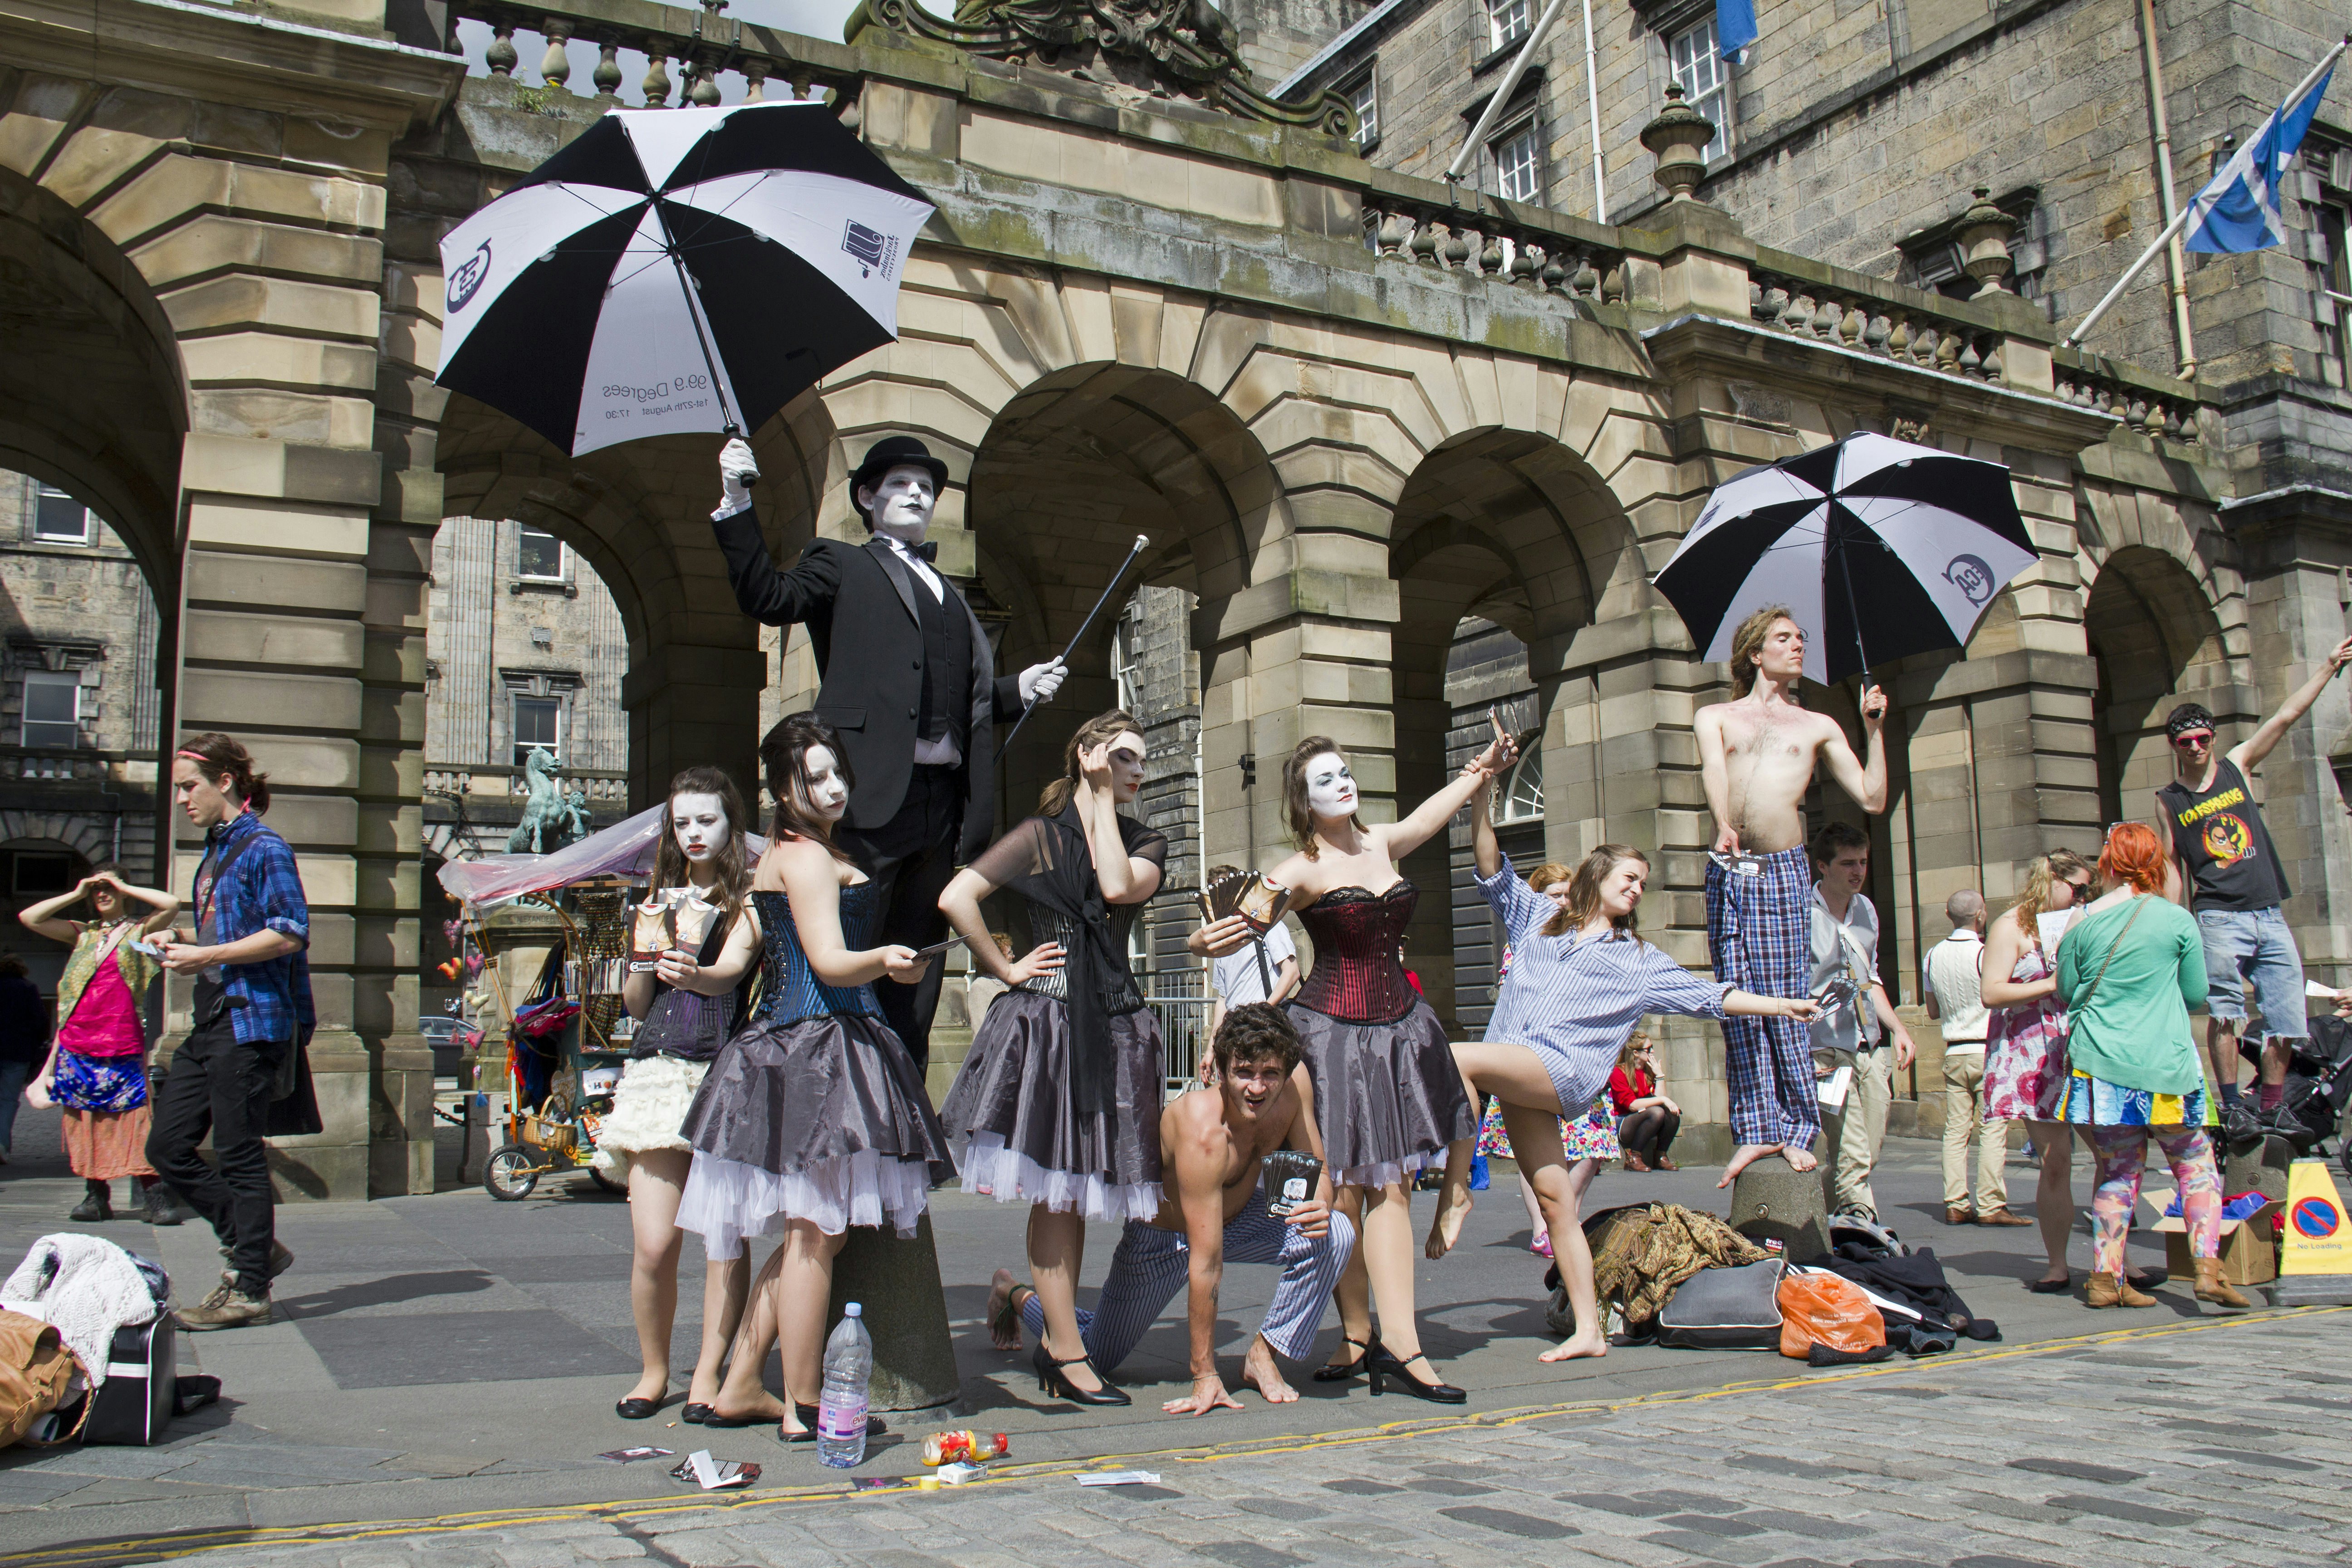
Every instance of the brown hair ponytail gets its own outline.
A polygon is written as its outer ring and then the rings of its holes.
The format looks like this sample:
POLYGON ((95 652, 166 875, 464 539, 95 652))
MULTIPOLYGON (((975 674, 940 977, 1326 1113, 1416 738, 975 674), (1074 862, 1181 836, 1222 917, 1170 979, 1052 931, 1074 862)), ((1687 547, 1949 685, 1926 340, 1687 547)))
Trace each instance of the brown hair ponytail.
POLYGON ((256 815, 266 814, 270 799, 267 773, 256 772, 252 756, 243 743, 223 732, 205 732, 182 742, 176 749, 174 757, 185 757, 197 764, 207 781, 229 780, 226 791, 256 815))

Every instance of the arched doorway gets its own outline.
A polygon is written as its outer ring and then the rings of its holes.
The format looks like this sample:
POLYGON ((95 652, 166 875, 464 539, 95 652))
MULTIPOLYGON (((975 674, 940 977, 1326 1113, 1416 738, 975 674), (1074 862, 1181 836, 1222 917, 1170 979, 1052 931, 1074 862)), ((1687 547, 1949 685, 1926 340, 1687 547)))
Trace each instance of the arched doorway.
POLYGON ((2153 820, 2152 792, 2171 779, 2174 770, 2162 724, 2170 708, 2182 700, 2203 700, 2224 724, 2256 717, 2237 712, 2221 626, 2200 581, 2171 554, 2149 545, 2128 545, 2115 550, 2101 564, 2084 607, 2084 629, 2096 672, 2095 755, 2103 821, 2153 820))

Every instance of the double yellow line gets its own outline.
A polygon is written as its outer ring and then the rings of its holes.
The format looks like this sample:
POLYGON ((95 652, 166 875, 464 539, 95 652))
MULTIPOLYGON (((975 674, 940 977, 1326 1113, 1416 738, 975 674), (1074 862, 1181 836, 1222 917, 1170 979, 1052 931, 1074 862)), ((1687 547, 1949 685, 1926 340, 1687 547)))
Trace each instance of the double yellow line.
MULTIPOLYGON (((1791 1376, 1745 1380, 1709 1388, 1521 1407, 1453 1417, 1419 1418, 1298 1436, 1264 1438, 1027 1465, 996 1466, 974 1487, 1067 1477, 1101 1470, 1192 1464, 1375 1444, 1455 1432, 1498 1429, 1568 1415, 1608 1415, 1627 1410, 1898 1376, 1937 1374, 2061 1352, 2352 1311, 2352 1307, 2310 1307, 2249 1316, 2216 1317, 2112 1331, 1955 1355, 1925 1364, 1908 1361, 1791 1376)), ((900 1495, 919 1490, 917 1477, 908 1477, 887 1485, 860 1487, 846 1483, 773 1489, 726 1498, 698 1492, 670 1499, 580 1503, 533 1510, 498 1510, 390 1521, 358 1521, 274 1529, 215 1529, 78 1543, 0 1553, 0 1568, 106 1568, 239 1548, 284 1547, 583 1521, 623 1522, 716 1511, 731 1513, 900 1495)))

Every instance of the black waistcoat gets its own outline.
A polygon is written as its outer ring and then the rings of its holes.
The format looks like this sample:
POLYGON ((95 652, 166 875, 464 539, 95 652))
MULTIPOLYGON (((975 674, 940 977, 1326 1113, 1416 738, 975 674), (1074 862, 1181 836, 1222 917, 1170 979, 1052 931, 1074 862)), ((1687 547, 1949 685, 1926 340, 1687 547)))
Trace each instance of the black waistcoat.
POLYGON ((924 655, 924 677, 916 731, 917 739, 928 741, 952 736, 961 750, 968 750, 969 709, 971 677, 971 651, 969 621, 965 616, 950 614, 950 606, 934 597, 929 585, 916 573, 913 595, 917 608, 924 655))

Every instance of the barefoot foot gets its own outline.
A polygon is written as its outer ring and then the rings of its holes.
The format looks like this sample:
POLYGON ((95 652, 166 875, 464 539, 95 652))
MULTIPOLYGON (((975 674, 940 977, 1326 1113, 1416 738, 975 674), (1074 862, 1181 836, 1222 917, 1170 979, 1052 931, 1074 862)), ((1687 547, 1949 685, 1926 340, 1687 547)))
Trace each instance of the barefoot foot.
POLYGON ((1818 1169, 1819 1160, 1810 1150, 1792 1146, 1784 1145, 1780 1152, 1783 1158, 1792 1170, 1801 1173, 1818 1169))
POLYGON ((1449 1191, 1442 1196, 1425 1244, 1425 1257, 1433 1260, 1443 1258, 1457 1242, 1465 1222, 1475 1205, 1465 1187, 1457 1194, 1449 1191))
POLYGON ((714 1415, 729 1422, 751 1425, 787 1421, 791 1407, 763 1392, 762 1396, 757 1403, 742 1408, 730 1407, 723 1398, 713 1402, 712 1410, 714 1415))
POLYGON ((1300 1396, 1283 1376, 1272 1352, 1262 1336, 1254 1341, 1245 1357, 1241 1377, 1242 1384, 1255 1388, 1269 1405, 1296 1403, 1300 1396))
POLYGON ((1009 1269, 1000 1268, 993 1275, 986 1308, 986 1318, 990 1326, 993 1348, 1002 1351, 1017 1352, 1022 1348, 1021 1327, 1015 1291, 1021 1288, 1009 1269))
POLYGON ((1781 1145, 1743 1145, 1738 1147, 1726 1167, 1718 1185, 1719 1189, 1728 1188, 1740 1173, 1756 1161, 1768 1155, 1784 1152, 1781 1145))
POLYGON ((1544 1363, 1556 1363, 1577 1359, 1603 1357, 1608 1352, 1607 1341, 1596 1331, 1580 1331, 1552 1349, 1542 1353, 1538 1359, 1544 1363))

